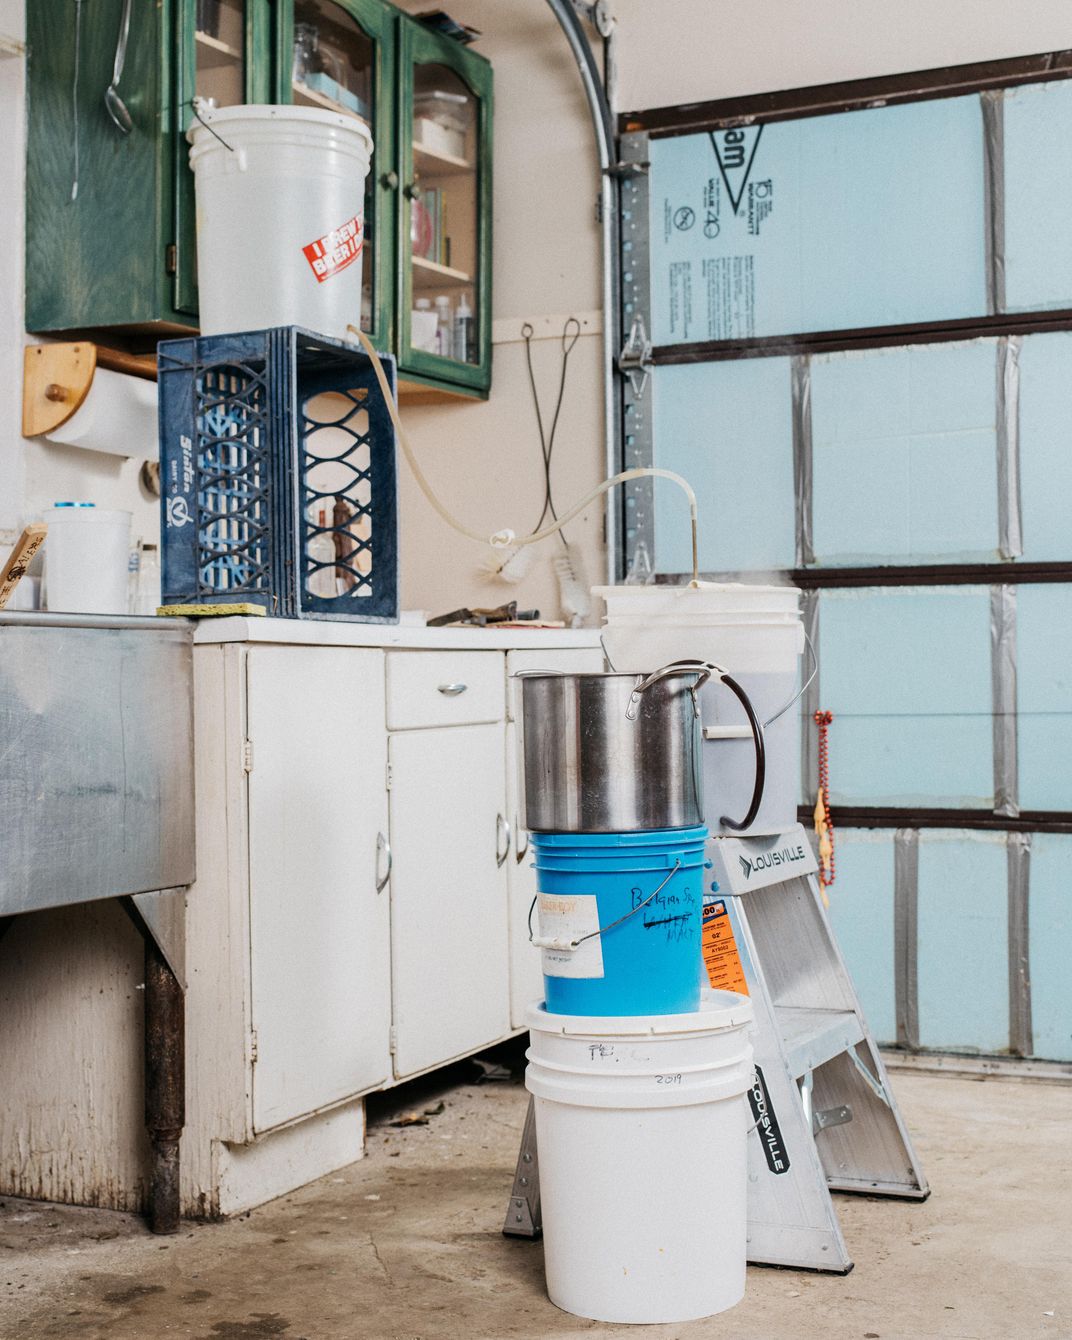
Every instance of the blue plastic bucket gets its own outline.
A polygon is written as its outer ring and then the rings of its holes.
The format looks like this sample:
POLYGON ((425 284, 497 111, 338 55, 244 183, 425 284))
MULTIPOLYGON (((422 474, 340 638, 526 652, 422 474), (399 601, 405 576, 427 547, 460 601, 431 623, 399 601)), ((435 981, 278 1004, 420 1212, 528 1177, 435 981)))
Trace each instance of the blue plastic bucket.
POLYGON ((700 938, 706 827, 616 834, 531 834, 538 882, 539 929, 533 935, 542 950, 547 1011, 558 1015, 619 1016, 686 1013, 700 1008, 700 938))

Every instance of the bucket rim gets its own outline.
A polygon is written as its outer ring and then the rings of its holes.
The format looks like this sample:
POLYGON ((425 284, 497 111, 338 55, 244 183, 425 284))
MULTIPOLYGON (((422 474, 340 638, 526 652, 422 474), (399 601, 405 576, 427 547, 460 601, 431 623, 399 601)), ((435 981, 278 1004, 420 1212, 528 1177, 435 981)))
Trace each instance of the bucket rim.
POLYGON ((737 993, 711 989, 703 992, 699 1009, 688 1013, 623 1016, 590 1016, 549 1014, 543 1002, 529 1006, 526 1022, 530 1031, 581 1038, 622 1037, 659 1037, 667 1035, 725 1031, 746 1026, 753 1022, 754 1012, 751 998, 737 993))
POLYGON ((605 599, 608 594, 615 596, 628 594, 628 599, 633 599, 633 592, 638 596, 693 593, 690 598, 695 598, 695 593, 746 593, 783 594, 798 597, 802 594, 801 588, 792 585, 749 583, 724 583, 700 581, 694 586, 690 584, 660 584, 653 586, 636 586, 623 584, 594 586, 591 592, 605 599))
POLYGON ((677 829, 648 829, 632 832, 610 831, 575 832, 530 830, 534 845, 549 848, 576 846, 595 848, 649 848, 654 847, 703 845, 709 837, 709 829, 706 824, 688 826, 677 829))
POLYGON ((199 139, 208 138, 218 144, 211 129, 218 126, 233 127, 242 122, 251 122, 259 128, 273 123, 302 125, 308 127, 316 126, 327 129, 341 129, 352 132, 365 141, 370 152, 373 144, 371 129, 365 120, 354 115, 322 108, 297 106, 290 104, 239 104, 231 106, 201 109, 200 119, 195 119, 185 132, 186 140, 195 148, 199 139))

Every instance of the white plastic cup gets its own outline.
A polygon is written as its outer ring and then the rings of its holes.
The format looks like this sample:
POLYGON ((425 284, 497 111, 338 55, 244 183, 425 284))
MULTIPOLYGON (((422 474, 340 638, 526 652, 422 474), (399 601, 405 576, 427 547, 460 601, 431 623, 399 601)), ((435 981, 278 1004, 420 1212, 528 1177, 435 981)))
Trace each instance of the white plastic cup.
POLYGON ((355 117, 314 108, 270 104, 204 109, 187 134, 195 179, 200 330, 205 335, 296 325, 340 339, 347 338, 347 326, 361 324, 365 184, 374 144, 367 126, 355 117))
POLYGON ((739 1303, 745 1290, 748 1091, 753 1079, 750 1000, 732 993, 711 990, 696 1013, 622 1018, 588 1018, 547 1014, 541 1005, 529 1010, 530 1043, 526 1083, 535 1100, 547 1290, 553 1304, 574 1315, 612 1323, 679 1323, 716 1314, 739 1303))
POLYGON ((45 543, 45 596, 48 610, 71 613, 126 614, 129 609, 129 571, 131 512, 97 508, 91 504, 57 505, 43 515, 49 527, 45 543))

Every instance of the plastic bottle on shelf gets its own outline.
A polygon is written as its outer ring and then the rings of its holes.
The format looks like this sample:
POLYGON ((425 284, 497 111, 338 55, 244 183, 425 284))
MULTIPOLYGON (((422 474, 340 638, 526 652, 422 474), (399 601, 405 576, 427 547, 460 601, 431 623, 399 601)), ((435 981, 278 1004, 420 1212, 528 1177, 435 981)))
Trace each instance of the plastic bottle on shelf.
MULTIPOLYGON (((335 564, 335 545, 332 535, 324 530, 310 536, 308 542, 308 556, 311 561, 321 565, 310 572, 307 579, 307 586, 310 593, 321 598, 332 598, 336 596, 335 564)), ((319 509, 317 525, 323 529, 327 526, 326 509, 319 509)))
POLYGON ((451 302, 448 295, 438 295, 435 300, 435 305, 437 320, 436 352, 445 357, 451 357, 453 344, 453 316, 451 302))
POLYGON ((438 328, 438 318, 432 307, 431 299, 424 297, 416 298, 411 323, 411 343, 413 348, 431 352, 437 352, 438 328))
POLYGON ((453 358, 461 362, 473 362, 472 351, 473 313, 466 296, 463 292, 454 314, 453 337, 453 358))
POLYGON ((135 613, 139 615, 155 615, 161 603, 161 580, 158 545, 144 542, 141 546, 137 586, 137 596, 135 613))

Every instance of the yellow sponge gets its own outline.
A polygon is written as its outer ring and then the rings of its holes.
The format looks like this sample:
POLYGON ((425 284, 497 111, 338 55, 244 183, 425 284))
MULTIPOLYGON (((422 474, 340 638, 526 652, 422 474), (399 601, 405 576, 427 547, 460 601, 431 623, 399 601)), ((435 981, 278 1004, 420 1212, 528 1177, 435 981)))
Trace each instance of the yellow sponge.
POLYGON ((267 612, 262 606, 250 603, 208 605, 192 604, 180 604, 158 607, 157 616, 184 617, 196 618, 200 617, 249 616, 265 616, 267 612))

